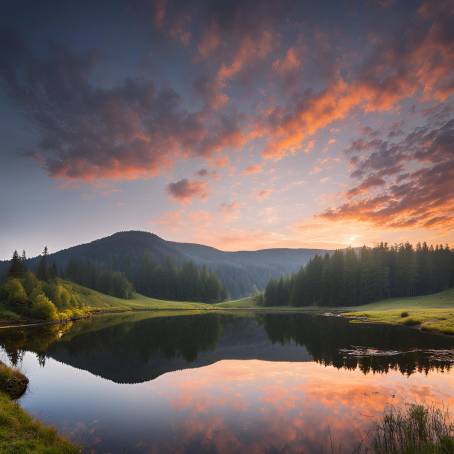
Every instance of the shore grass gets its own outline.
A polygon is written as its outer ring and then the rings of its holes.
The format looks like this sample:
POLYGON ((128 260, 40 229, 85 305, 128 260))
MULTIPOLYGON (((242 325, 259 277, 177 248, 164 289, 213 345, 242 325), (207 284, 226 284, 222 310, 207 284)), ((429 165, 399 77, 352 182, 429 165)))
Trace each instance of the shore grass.
POLYGON ((381 301, 358 307, 344 309, 353 309, 348 311, 343 310, 342 315, 351 318, 354 323, 370 322, 409 326, 417 326, 424 330, 436 331, 446 334, 454 334, 454 288, 437 294, 406 298, 398 298, 381 301))
POLYGON ((35 419, 23 410, 13 399, 19 398, 26 390, 28 383, 28 378, 18 370, 11 368, 0 362, 0 453, 19 454, 35 453, 40 454, 69 454, 81 452, 81 449, 60 436, 54 428, 45 425, 35 419))
POLYGON ((372 451, 377 454, 446 454, 454 452, 454 428, 449 419, 449 415, 441 410, 436 408, 413 404, 404 409, 397 410, 391 409, 386 412, 381 420, 377 425, 372 442, 372 451))
POLYGON ((216 309, 217 308, 221 308, 232 309, 239 308, 244 309, 255 308, 259 307, 257 305, 256 298, 252 296, 249 297, 247 297, 240 299, 227 301, 215 304, 216 309))
POLYGON ((0 453, 19 454, 26 454, 30 453, 43 454, 70 454, 82 452, 79 448, 60 436, 54 428, 45 425, 35 419, 23 410, 18 404, 13 401, 5 394, 0 391, 0 453))

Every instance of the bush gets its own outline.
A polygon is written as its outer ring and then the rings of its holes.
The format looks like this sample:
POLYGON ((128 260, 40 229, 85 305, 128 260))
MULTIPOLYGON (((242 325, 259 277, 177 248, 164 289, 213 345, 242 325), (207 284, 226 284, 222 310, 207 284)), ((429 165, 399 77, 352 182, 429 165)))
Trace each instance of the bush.
POLYGON ((17 311, 21 313, 26 312, 28 308, 28 299, 27 294, 20 280, 16 278, 10 278, 4 285, 4 290, 6 294, 7 301, 7 305, 17 311))
POLYGON ((0 363, 0 391, 5 393, 13 399, 17 399, 23 395, 27 387, 28 383, 28 379, 19 370, 10 368, 1 362, 0 363))
POLYGON ((409 326, 413 326, 421 324, 420 323, 420 321, 412 318, 406 318, 403 323, 403 325, 409 326))
POLYGON ((400 316, 403 318, 408 317, 409 315, 409 313, 405 311, 403 312, 402 312, 400 316))
POLYGON ((57 311, 55 305, 43 294, 39 294, 34 300, 32 305, 31 316, 37 319, 42 320, 56 320, 58 317, 57 311))
POLYGON ((65 309, 71 307, 71 295, 68 291, 63 285, 53 282, 50 284, 46 285, 45 290, 46 295, 53 303, 58 309, 65 309))

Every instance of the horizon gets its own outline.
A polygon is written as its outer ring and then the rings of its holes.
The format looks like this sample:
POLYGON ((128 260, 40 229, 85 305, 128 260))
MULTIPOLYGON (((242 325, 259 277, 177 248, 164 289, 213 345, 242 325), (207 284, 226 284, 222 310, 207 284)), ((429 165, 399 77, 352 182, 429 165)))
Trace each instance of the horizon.
MULTIPOLYGON (((302 246, 288 247, 282 247, 251 249, 238 249, 226 250, 214 247, 207 244, 201 243, 179 241, 174 239, 168 239, 156 234, 157 233, 141 230, 127 230, 123 231, 119 231, 82 243, 73 244, 64 248, 56 250, 51 250, 48 248, 49 255, 62 251, 109 238, 118 234, 127 233, 143 233, 156 236, 162 240, 170 243, 191 244, 201 246, 211 247, 220 251, 221 252, 257 252, 267 250, 277 250, 281 249, 296 250, 318 250, 327 252, 332 251, 352 248, 355 249, 359 249, 363 247, 373 248, 378 246, 382 243, 390 247, 397 246, 405 243, 393 243, 381 242, 370 245, 363 244, 357 246, 347 245, 342 247, 329 249, 330 248, 306 247, 302 246)), ((29 255, 26 250, 20 249, 13 249, 10 256, 6 258, 0 258, 0 261, 10 261, 13 254, 15 252, 21 253, 22 251, 26 252, 27 260, 38 258, 43 254, 41 252, 35 255, 29 255)), ((441 246, 445 247, 448 246, 451 248, 448 244, 424 242, 415 242, 417 243, 405 242, 411 244, 415 249, 418 243, 426 243, 429 248, 434 247, 441 246)), ((44 245, 41 250, 48 246, 44 245)))
POLYGON ((372 0, 362 3, 349 0, 314 5, 310 2, 227 2, 136 0, 129 2, 113 1, 107 6, 85 2, 31 2, 3 5, 0 26, 2 61, 0 69, 0 131, 3 139, 0 151, 0 259, 9 260, 14 249, 37 257, 46 243, 52 253, 111 235, 113 231, 147 231, 170 241, 201 244, 226 251, 284 248, 333 249, 405 242, 454 245, 454 7, 451 2, 372 0))

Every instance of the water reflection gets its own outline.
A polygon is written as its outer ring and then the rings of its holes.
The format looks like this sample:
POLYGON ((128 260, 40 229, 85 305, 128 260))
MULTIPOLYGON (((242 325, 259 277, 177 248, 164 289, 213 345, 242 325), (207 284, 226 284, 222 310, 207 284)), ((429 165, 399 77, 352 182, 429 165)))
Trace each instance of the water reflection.
POLYGON ((168 317, 139 313, 130 315, 99 317, 70 325, 12 331, 0 330, 0 341, 11 362, 20 362, 30 379, 30 390, 21 400, 21 404, 32 413, 86 446, 88 452, 136 453, 149 452, 252 452, 330 452, 331 438, 340 452, 349 452, 356 447, 386 406, 409 402, 442 403, 454 409, 454 378, 450 369, 450 357, 440 358, 433 355, 434 350, 451 350, 454 339, 405 328, 353 325, 342 319, 300 314, 243 314, 239 316, 215 314, 168 317), (358 350, 349 353, 355 345, 374 349, 380 353, 368 357, 358 350))
POLYGON ((428 373, 432 368, 440 371, 449 370, 454 359, 453 352, 449 355, 445 351, 454 348, 454 339, 447 336, 442 336, 403 327, 397 327, 382 325, 376 325, 352 324, 339 317, 311 316, 301 315, 274 314, 261 317, 263 325, 271 341, 280 343, 284 345, 293 342, 306 348, 314 360, 324 365, 332 365, 338 368, 354 369, 359 368, 363 373, 375 372, 387 372, 391 369, 395 369, 405 374, 409 375, 417 371, 428 373), (443 350, 440 354, 433 350, 443 350), (367 348, 353 348, 358 346, 367 348))
POLYGON ((406 328, 377 325, 352 324, 341 318, 299 314, 244 314, 240 317, 222 314, 161 317, 144 314, 135 314, 128 316, 107 316, 65 325, 17 330, 0 330, 0 342, 13 364, 18 364, 24 351, 35 352, 41 364, 45 364, 46 356, 119 383, 138 383, 153 379, 167 372, 211 364, 224 359, 257 359, 269 361, 315 361, 319 363, 352 370, 358 368, 364 373, 379 372, 385 373, 393 369, 409 375, 418 371, 427 373, 431 370, 449 370, 452 363, 452 354, 436 354, 438 350, 450 350, 454 345, 454 339, 406 328), (378 350, 380 354, 370 354, 370 349, 378 350), (362 353, 358 346, 367 351, 362 353))

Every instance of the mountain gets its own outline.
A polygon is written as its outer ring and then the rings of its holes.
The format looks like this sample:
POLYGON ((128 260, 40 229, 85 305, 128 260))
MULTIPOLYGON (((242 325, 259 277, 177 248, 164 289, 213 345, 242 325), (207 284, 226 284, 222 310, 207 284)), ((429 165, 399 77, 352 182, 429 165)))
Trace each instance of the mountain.
MULTIPOLYGON (((168 257, 177 263, 182 263, 190 261, 196 264, 205 266, 219 276, 231 298, 237 298, 249 295, 258 290, 263 290, 270 278, 286 275, 296 271, 310 260, 313 256, 327 252, 321 249, 292 249, 278 248, 253 251, 244 251, 228 252, 200 244, 167 241, 152 233, 140 231, 119 232, 107 237, 59 251, 49 255, 50 261, 55 263, 59 269, 65 269, 71 259, 82 260, 90 260, 118 271, 126 271, 140 262, 145 253, 149 254, 155 262, 162 262, 168 257)), ((0 262, 0 274, 5 273, 9 262, 0 262)), ((39 256, 28 260, 32 268, 38 264, 39 256)))

